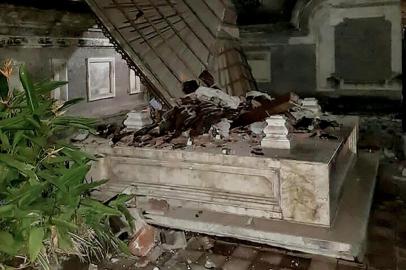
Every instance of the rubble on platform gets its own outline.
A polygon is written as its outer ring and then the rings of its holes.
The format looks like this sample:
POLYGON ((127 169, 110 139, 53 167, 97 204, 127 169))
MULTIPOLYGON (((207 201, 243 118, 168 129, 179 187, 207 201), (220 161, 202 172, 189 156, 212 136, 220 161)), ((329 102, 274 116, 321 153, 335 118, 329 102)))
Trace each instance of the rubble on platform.
POLYGON ((326 139, 337 139, 334 135, 330 135, 330 130, 340 127, 336 122, 321 119, 322 113, 320 106, 315 98, 300 99, 296 94, 292 93, 278 97, 272 97, 265 93, 254 91, 249 92, 243 97, 231 96, 217 87, 212 76, 205 70, 199 78, 201 86, 196 80, 185 81, 182 91, 186 94, 176 101, 176 105, 166 111, 156 98, 149 102, 149 107, 139 112, 133 111, 129 113, 124 126, 104 125, 98 128, 100 136, 110 139, 113 145, 129 145, 137 147, 147 147, 169 149, 176 149, 188 147, 222 147, 227 142, 250 141, 254 147, 260 147, 262 141, 266 136, 264 130, 267 126, 266 120, 272 115, 283 115, 286 120, 286 127, 291 134, 300 133, 304 136, 326 139))

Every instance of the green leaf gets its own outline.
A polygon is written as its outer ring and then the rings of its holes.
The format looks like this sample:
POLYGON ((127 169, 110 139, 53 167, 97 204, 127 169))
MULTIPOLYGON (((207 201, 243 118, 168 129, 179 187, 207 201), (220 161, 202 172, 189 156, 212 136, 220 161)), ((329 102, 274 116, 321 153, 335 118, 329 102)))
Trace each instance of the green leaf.
POLYGON ((26 97, 27 104, 30 109, 32 113, 35 113, 38 107, 38 102, 34 87, 32 81, 25 65, 22 65, 19 70, 20 80, 24 89, 26 97))
POLYGON ((75 98, 71 99, 65 102, 64 102, 63 106, 57 111, 61 111, 66 109, 84 100, 84 98, 75 98))
POLYGON ((40 129, 41 127, 40 123, 35 119, 31 116, 26 116, 25 119, 27 122, 37 129, 40 129))
POLYGON ((101 180, 103 181, 99 181, 91 183, 86 183, 75 186, 72 190, 71 188, 71 192, 76 195, 82 194, 86 192, 88 192, 102 185, 103 185, 109 181, 107 180, 101 180))
POLYGON ((36 149, 32 146, 31 147, 27 146, 19 146, 15 149, 18 155, 15 156, 19 159, 17 160, 19 160, 26 163, 34 163, 38 157, 38 153, 39 154, 36 149))
POLYGON ((13 150, 14 150, 19 143, 20 143, 23 138, 24 134, 24 131, 20 130, 19 130, 15 133, 13 141, 13 146, 12 144, 13 150))
POLYGON ((63 175, 54 183, 61 191, 66 192, 67 192, 69 187, 74 184, 81 183, 82 183, 86 175, 90 168, 90 166, 86 165, 85 165, 72 169, 68 171, 63 175))
POLYGON ((51 156, 47 157, 44 161, 45 163, 50 164, 62 163, 65 164, 65 162, 72 160, 71 159, 70 157, 64 156, 51 156))
POLYGON ((40 252, 43 248, 44 247, 42 241, 43 243, 45 233, 43 228, 39 227, 38 227, 31 229, 29 237, 28 246, 29 257, 31 261, 35 261, 37 258, 40 252))
POLYGON ((46 147, 47 139, 47 138, 42 136, 38 137, 29 136, 25 135, 23 135, 24 138, 28 140, 33 142, 35 144, 41 147, 46 147))
POLYGON ((7 204, 9 205, 4 205, 0 206, 0 217, 11 217, 13 213, 14 207, 14 205, 12 204, 7 204))
POLYGON ((0 162, 0 192, 5 192, 7 188, 5 185, 9 184, 12 181, 18 179, 19 175, 16 169, 8 167, 8 166, 0 162))
POLYGON ((71 250, 73 246, 71 239, 69 236, 69 235, 65 230, 61 230, 58 226, 57 232, 58 240, 58 247, 64 251, 71 251, 71 250))
POLYGON ((103 215, 110 216, 121 216, 121 212, 118 210, 105 205, 93 199, 87 198, 86 198, 82 200, 82 204, 89 207, 91 211, 96 212, 103 215))
POLYGON ((18 205, 23 208, 29 208, 32 203, 42 198, 41 194, 44 188, 44 183, 37 184, 33 185, 27 183, 23 189, 26 191, 22 191, 19 195, 18 205))
POLYGON ((135 231, 135 225, 134 223, 135 219, 131 213, 129 211, 127 207, 123 205, 119 205, 118 208, 118 209, 124 216, 125 217, 127 222, 130 227, 131 231, 135 231))
POLYGON ((62 153, 71 158, 72 158, 72 160, 79 164, 87 163, 89 161, 96 161, 97 159, 95 156, 88 153, 84 152, 72 147, 65 147, 62 149, 62 153))
POLYGON ((135 195, 119 194, 116 199, 115 199, 108 204, 112 206, 114 207, 115 206, 123 205, 127 202, 135 197, 135 195))
POLYGON ((34 84, 34 88, 37 93, 40 94, 46 94, 58 88, 67 84, 69 82, 65 81, 52 81, 49 80, 40 82, 34 84))
MULTIPOLYGON (((0 231, 0 262, 5 257, 17 255, 28 258, 35 263, 42 264, 46 260, 40 255, 45 249, 44 245, 52 240, 49 231, 49 226, 57 232, 59 247, 63 251, 75 252, 71 233, 75 233, 80 237, 86 237, 84 228, 91 228, 98 237, 103 236, 106 241, 117 241, 125 249, 126 245, 114 238, 107 223, 108 216, 124 216, 131 221, 131 216, 124 204, 130 197, 120 196, 110 207, 88 197, 88 192, 107 181, 86 182, 86 175, 90 167, 90 161, 96 158, 67 142, 66 138, 69 138, 76 129, 81 128, 91 130, 97 122, 93 119, 70 116, 64 116, 60 113, 55 113, 55 108, 59 111, 64 110, 82 100, 77 98, 66 102, 60 107, 49 95, 50 91, 62 86, 67 82, 44 81, 37 83, 32 82, 25 66, 21 66, 19 73, 21 82, 25 91, 15 91, 6 106, 1 106, 0 113, 0 223, 4 231, 0 231)), ((0 87, 0 97, 4 97, 9 92, 0 87)))
POLYGON ((24 175, 34 180, 38 180, 37 176, 36 175, 33 170, 35 168, 32 166, 16 160, 14 156, 6 154, 0 154, 0 162, 2 162, 9 166, 14 168, 24 175))
POLYGON ((0 126, 2 129, 3 130, 15 130, 28 129, 25 119, 25 116, 23 115, 17 115, 17 116, 0 120, 0 126))
POLYGON ((70 231, 74 231, 78 229, 79 227, 75 224, 66 220, 62 219, 63 218, 58 218, 54 217, 53 219, 52 217, 52 223, 57 226, 60 227, 64 228, 66 230, 70 231))
POLYGON ((14 239, 13 235, 8 232, 2 231, 0 231, 0 252, 3 252, 11 256, 15 256, 17 254, 18 248, 18 244, 14 239))
POLYGON ((8 137, 5 133, 1 131, 1 128, 0 131, 0 140, 1 144, 0 145, 3 150, 6 151, 10 150, 11 147, 10 142, 8 137))
POLYGON ((126 255, 131 256, 132 256, 132 255, 127 244, 124 242, 118 239, 117 238, 116 243, 121 251, 122 252, 126 255))

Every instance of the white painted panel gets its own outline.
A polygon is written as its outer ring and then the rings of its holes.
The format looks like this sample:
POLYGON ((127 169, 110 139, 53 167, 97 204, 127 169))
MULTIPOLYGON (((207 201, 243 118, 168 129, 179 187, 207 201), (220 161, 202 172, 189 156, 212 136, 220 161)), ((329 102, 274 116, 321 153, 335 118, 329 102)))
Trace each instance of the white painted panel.
POLYGON ((251 71, 255 80, 258 82, 271 82, 271 59, 270 52, 266 51, 265 52, 261 51, 263 52, 247 52, 246 54, 247 60, 251 68, 251 71))
POLYGON ((134 94, 143 92, 142 91, 142 87, 140 77, 136 75, 134 70, 130 69, 129 72, 129 84, 130 82, 129 94, 134 94))
POLYGON ((115 63, 114 58, 88 58, 87 61, 87 78, 88 96, 88 100, 91 101, 107 98, 115 97, 115 63))
MULTIPOLYGON (((51 65, 53 77, 54 82, 55 81, 68 81, 68 77, 67 60, 65 59, 51 59, 51 65)), ((69 98, 68 88, 68 84, 65 85, 60 87, 51 92, 51 96, 55 99, 63 101, 67 101, 69 98)))

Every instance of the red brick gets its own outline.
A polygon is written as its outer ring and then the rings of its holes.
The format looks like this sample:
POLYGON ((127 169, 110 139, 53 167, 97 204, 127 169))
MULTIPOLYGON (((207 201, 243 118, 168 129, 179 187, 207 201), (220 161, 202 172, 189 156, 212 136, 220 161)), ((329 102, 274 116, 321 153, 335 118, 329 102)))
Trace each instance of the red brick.
POLYGON ((147 255, 152 249, 155 245, 156 229, 153 227, 149 225, 146 224, 140 228, 136 233, 132 240, 130 241, 129 246, 130 252, 135 256, 143 257, 147 255))

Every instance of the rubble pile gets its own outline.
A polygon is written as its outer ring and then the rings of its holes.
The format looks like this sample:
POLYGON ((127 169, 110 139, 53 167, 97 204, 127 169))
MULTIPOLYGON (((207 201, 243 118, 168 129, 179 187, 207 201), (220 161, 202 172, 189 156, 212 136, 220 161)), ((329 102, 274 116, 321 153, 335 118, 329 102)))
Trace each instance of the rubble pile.
MULTIPOLYGON (((290 132, 307 133, 311 136, 317 136, 321 138, 334 139, 334 136, 329 136, 325 129, 338 127, 337 123, 319 119, 320 113, 315 113, 311 119, 311 111, 306 107, 308 103, 317 107, 317 99, 308 99, 300 100, 296 94, 292 93, 272 99, 268 94, 256 91, 248 92, 245 97, 238 97, 229 95, 217 87, 210 73, 205 71, 199 76, 200 84, 194 80, 185 82, 182 89, 185 95, 176 101, 176 105, 166 111, 155 99, 150 102, 150 107, 147 111, 151 115, 152 121, 143 121, 147 124, 137 130, 130 128, 105 127, 99 128, 101 136, 111 139, 113 144, 125 144, 140 147, 170 148, 175 149, 193 145, 205 147, 211 144, 216 145, 222 142, 251 141, 260 145, 260 141, 265 137, 263 131, 267 125, 266 119, 273 115, 283 115, 287 120, 287 125, 290 132)), ((135 119, 134 112, 130 116, 135 119)), ((145 116, 145 110, 141 114, 145 116)))

